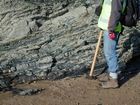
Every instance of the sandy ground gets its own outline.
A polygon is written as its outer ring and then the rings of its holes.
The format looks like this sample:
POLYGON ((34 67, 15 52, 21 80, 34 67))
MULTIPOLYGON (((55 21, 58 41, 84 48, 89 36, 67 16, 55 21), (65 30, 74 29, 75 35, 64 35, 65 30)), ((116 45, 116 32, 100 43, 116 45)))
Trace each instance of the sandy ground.
POLYGON ((37 81, 33 83, 29 84, 21 84, 16 86, 15 88, 24 89, 24 90, 32 88, 42 88, 46 89, 42 91, 33 95, 27 95, 23 96, 19 95, 13 95, 11 91, 6 92, 4 93, 0 93, 0 105, 140 105, 140 73, 132 73, 134 74, 129 74, 123 75, 118 78, 120 78, 119 83, 120 83, 120 87, 116 89, 103 89, 99 87, 100 82, 98 80, 94 80, 86 79, 85 76, 77 77, 78 78, 67 77, 63 79, 55 81, 51 81, 45 80, 41 81, 37 81))

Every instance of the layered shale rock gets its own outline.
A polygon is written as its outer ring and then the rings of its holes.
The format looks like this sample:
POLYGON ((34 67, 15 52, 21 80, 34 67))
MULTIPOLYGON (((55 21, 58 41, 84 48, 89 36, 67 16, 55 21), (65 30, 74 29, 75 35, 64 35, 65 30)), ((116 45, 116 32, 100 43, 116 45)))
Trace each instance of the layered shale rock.
MULTIPOLYGON (((77 75, 82 74, 89 72, 95 51, 97 40, 98 42, 99 30, 97 24, 98 17, 94 14, 95 8, 102 1, 98 0, 47 0, 41 1, 29 0, 17 0, 13 2, 10 0, 1 0, 0 3, 0 65, 0 70, 1 74, 10 72, 13 76, 18 75, 23 83, 29 80, 44 79, 49 79, 53 80, 62 78, 69 75, 77 75)), ((135 56, 140 55, 140 37, 139 26, 135 28, 129 28, 125 27, 124 34, 120 36, 120 39, 118 43, 117 50, 119 58, 120 70, 124 69, 127 61, 128 61, 135 56)), ((100 49, 95 69, 95 73, 102 71, 106 66, 106 61, 104 56, 102 47, 103 43, 102 42, 100 49)))

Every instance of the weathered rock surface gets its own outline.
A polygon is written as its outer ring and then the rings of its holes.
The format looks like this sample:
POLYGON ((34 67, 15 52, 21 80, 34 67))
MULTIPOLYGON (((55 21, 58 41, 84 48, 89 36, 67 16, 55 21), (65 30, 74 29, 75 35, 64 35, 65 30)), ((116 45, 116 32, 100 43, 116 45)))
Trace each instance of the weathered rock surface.
MULTIPOLYGON (((0 73, 6 73, 11 72, 12 75, 24 75, 26 79, 30 76, 29 80, 44 79, 50 79, 52 80, 62 78, 68 75, 75 75, 82 74, 87 72, 91 66, 99 34, 97 24, 98 17, 94 13, 95 7, 101 2, 98 0, 66 0, 60 1, 54 0, 47 0, 41 3, 36 2, 14 1, 14 2, 7 0, 0 0, 0 62, 0 73)), ((120 70, 124 69, 127 61, 128 61, 135 56, 140 55, 140 30, 139 25, 135 28, 125 28, 124 35, 121 35, 118 43, 117 50, 119 58, 120 70)), ((97 63, 96 62, 95 73, 103 70, 106 65, 106 61, 103 54, 102 45, 101 45, 97 63)), ((25 80, 22 81, 25 82, 25 80)))

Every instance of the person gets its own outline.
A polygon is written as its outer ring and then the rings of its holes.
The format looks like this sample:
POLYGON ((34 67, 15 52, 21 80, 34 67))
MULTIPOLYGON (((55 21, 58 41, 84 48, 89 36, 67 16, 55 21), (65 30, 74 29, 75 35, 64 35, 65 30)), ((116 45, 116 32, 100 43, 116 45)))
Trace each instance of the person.
POLYGON ((102 10, 100 16, 98 20, 98 26, 103 32, 103 48, 107 63, 108 67, 108 72, 103 74, 99 76, 98 75, 98 80, 103 81, 101 84, 101 87, 104 88, 115 88, 119 87, 118 80, 118 76, 117 72, 118 68, 118 59, 116 49, 117 42, 117 38, 122 29, 122 24, 121 26, 120 20, 123 9, 125 9, 126 0, 104 0, 102 6, 102 10))

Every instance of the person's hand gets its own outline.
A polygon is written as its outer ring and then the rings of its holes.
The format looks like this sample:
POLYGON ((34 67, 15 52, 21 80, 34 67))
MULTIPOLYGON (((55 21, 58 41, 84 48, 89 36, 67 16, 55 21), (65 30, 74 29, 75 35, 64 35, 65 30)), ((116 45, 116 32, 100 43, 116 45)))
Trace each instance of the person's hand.
POLYGON ((111 40, 115 39, 115 35, 114 32, 113 32, 109 30, 108 32, 109 34, 110 39, 113 39, 111 40))

